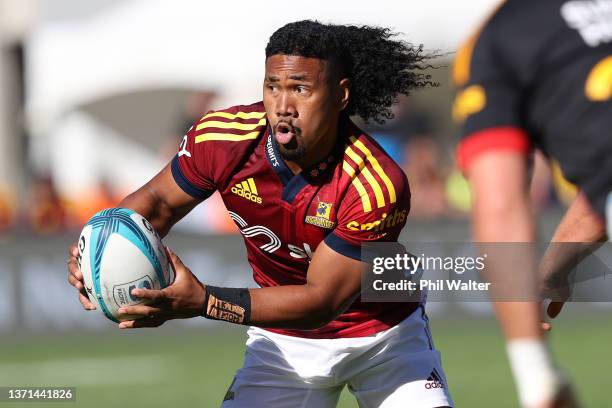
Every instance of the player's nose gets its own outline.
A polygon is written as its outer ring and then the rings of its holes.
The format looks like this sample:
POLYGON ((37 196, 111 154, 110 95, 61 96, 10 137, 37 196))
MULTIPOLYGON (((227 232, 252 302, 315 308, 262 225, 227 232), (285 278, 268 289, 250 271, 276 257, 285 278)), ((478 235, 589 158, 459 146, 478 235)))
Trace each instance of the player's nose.
POLYGON ((276 115, 279 117, 291 117, 295 116, 296 110, 291 97, 287 92, 282 92, 279 96, 276 107, 276 115))

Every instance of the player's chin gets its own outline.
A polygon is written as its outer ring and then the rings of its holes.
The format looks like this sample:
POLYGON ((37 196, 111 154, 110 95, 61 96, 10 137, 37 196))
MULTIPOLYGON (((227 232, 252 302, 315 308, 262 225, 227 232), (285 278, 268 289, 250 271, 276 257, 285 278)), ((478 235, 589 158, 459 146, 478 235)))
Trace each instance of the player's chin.
POLYGON ((281 145, 279 149, 281 155, 285 160, 294 161, 302 159, 306 154, 306 149, 294 139, 286 145, 281 145))

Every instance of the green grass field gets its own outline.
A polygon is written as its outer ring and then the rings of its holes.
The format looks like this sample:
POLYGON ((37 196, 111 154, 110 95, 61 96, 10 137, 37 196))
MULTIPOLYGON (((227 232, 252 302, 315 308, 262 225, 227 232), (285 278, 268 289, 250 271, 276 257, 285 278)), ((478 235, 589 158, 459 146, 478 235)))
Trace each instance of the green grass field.
MULTIPOLYGON (((236 369, 242 364, 244 330, 232 329, 201 331, 174 330, 171 325, 163 330, 94 334, 12 336, 0 338, 0 386, 52 385, 77 387, 77 403, 28 403, 28 407, 130 407, 216 407, 222 399, 236 369)), ((500 335, 493 320, 437 319, 432 325, 437 347, 441 350, 446 371, 457 407, 517 407, 500 335)), ((612 338, 612 318, 603 314, 586 318, 568 315, 556 324, 552 339, 554 351, 574 380, 585 407, 611 407, 606 393, 612 388, 612 376, 608 371, 612 356, 608 346, 612 338)), ((338 406, 344 408, 358 406, 346 389, 338 406)), ((19 403, 0 403, 0 406, 25 406, 19 403)))

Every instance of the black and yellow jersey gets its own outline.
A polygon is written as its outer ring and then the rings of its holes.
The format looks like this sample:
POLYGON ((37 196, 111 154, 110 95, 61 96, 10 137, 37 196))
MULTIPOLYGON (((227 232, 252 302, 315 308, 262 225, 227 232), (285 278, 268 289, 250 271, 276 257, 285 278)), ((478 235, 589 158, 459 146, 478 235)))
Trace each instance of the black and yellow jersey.
POLYGON ((533 148, 538 148, 559 163, 566 178, 584 190, 596 210, 603 216, 606 196, 612 189, 612 0, 508 0, 502 4, 477 32, 463 46, 457 53, 453 70, 453 80, 458 89, 453 109, 453 118, 462 126, 461 139, 457 153, 460 167, 466 170, 474 157, 489 149, 504 149, 528 153, 533 148))

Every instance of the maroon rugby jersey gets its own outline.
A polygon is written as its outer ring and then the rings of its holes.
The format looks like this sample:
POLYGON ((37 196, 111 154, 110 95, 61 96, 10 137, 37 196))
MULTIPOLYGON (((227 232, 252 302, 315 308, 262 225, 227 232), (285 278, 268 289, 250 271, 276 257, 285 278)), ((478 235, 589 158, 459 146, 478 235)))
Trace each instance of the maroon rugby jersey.
MULTIPOLYGON (((371 137, 365 134, 349 121, 341 127, 338 142, 329 157, 294 176, 281 157, 267 121, 263 102, 208 113, 192 127, 182 141, 179 153, 172 161, 172 173, 177 184, 187 193, 197 198, 206 198, 218 189, 230 215, 243 235, 254 279, 261 287, 305 284, 307 271, 312 255, 322 240, 340 254, 360 260, 360 243, 376 241, 396 242, 409 211, 410 193, 407 179, 400 168, 371 137)), ((358 300, 335 320, 316 330, 291 330, 269 329, 277 333, 308 338, 330 338, 367 336, 394 326, 414 311, 419 305, 411 303, 363 303, 358 300)))

